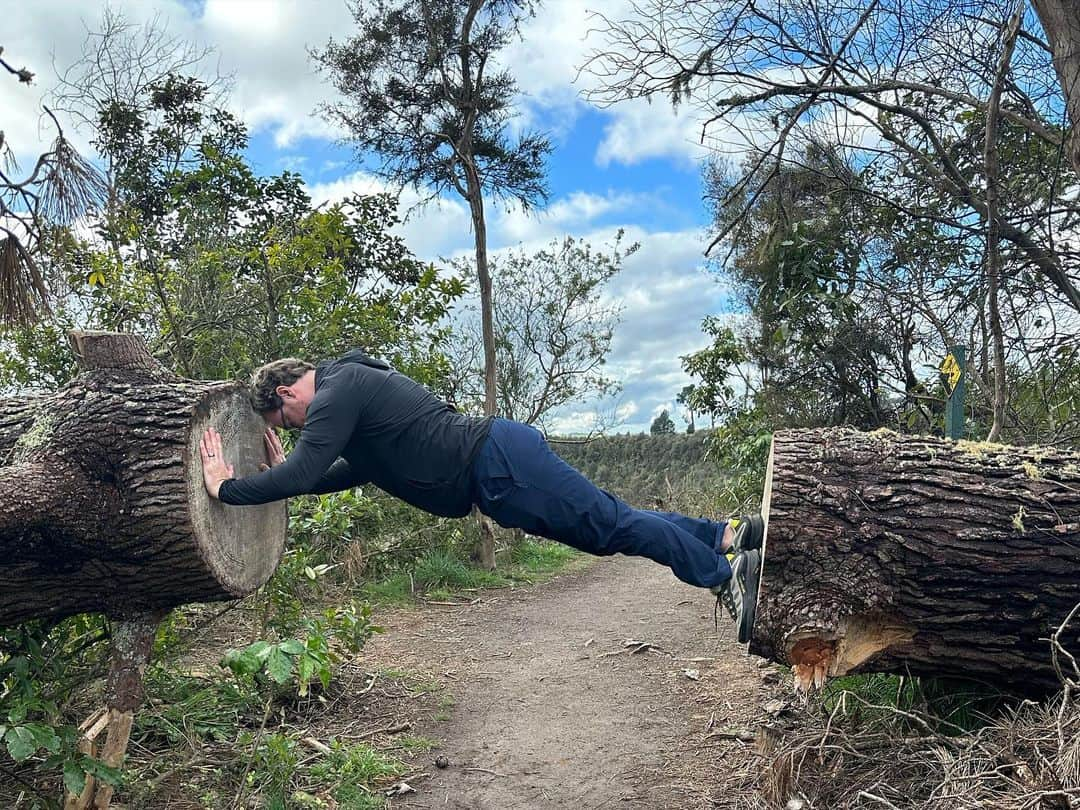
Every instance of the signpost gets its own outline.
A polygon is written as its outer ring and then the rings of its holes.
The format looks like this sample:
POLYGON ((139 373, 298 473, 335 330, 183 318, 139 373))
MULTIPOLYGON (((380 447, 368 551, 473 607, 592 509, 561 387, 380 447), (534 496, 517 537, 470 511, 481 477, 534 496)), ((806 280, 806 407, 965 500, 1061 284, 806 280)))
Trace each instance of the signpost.
POLYGON ((965 389, 966 345, 953 345, 940 366, 941 378, 947 393, 945 416, 945 436, 954 439, 962 438, 964 434, 964 409, 965 389))

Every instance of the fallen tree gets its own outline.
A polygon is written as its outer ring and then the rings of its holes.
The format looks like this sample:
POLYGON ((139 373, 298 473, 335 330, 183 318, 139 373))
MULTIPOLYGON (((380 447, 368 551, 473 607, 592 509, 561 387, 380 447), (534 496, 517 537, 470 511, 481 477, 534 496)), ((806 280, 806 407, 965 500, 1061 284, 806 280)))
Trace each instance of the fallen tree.
MULTIPOLYGON (((257 507, 229 507, 209 498, 203 485, 199 440, 210 425, 224 436, 238 476, 254 474, 264 458, 263 425, 240 384, 183 380, 162 367, 135 335, 78 331, 70 336, 82 373, 55 394, 0 401, 0 531, 0 626, 41 618, 52 621, 80 612, 103 612, 112 618, 110 669, 105 707, 83 723, 80 749, 115 767, 123 761, 134 711, 143 699, 142 678, 158 623, 171 607, 186 603, 232 599, 246 595, 264 583, 275 569, 284 547, 288 511, 283 502, 257 507), (95 738, 107 731, 104 747, 97 752, 95 738)), ((68 797, 65 808, 108 807, 113 789, 88 777, 81 795, 68 797)))
MULTIPOLYGON (((1060 688, 1049 639, 1080 599, 1080 455, 1041 447, 1019 447, 844 429, 780 431, 774 436, 763 499, 766 533, 758 605, 750 652, 792 665, 799 685, 821 684, 827 676, 876 671, 970 678, 1028 691, 1060 688)), ((1080 650, 1080 631, 1074 626, 1060 642, 1065 650, 1080 650)))
POLYGON ((224 434, 239 475, 253 474, 264 457, 261 422, 239 384, 184 380, 168 372, 148 354, 141 340, 133 336, 104 333, 78 333, 73 337, 83 373, 57 393, 34 398, 0 400, 0 483, 5 493, 0 509, 0 626, 43 617, 54 618, 94 610, 117 616, 191 602, 230 599, 250 593, 271 575, 283 550, 286 522, 284 503, 255 508, 230 507, 210 499, 204 491, 198 440, 211 424, 224 434))

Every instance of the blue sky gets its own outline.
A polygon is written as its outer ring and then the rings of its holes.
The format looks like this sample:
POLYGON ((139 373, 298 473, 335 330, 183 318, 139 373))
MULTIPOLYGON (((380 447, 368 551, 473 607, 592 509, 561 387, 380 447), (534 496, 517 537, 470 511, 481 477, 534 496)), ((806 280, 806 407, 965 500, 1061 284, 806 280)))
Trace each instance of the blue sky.
MULTIPOLYGON (((602 44, 585 34, 593 26, 582 3, 551 0, 523 29, 524 38, 501 57, 523 90, 521 126, 548 132, 554 146, 549 168, 550 205, 530 215, 489 205, 490 249, 537 248, 566 234, 605 245, 620 227, 641 246, 606 293, 624 306, 607 371, 624 383, 618 401, 580 403, 561 411, 549 426, 560 433, 585 430, 598 413, 619 415, 618 431, 646 431, 653 417, 665 408, 676 414, 675 395, 688 381, 678 357, 706 345, 699 324, 706 315, 724 312, 729 305, 723 286, 704 260, 706 215, 701 200, 699 126, 693 111, 637 101, 600 110, 582 99, 592 79, 576 75, 589 50, 602 44)), ((139 24, 154 17, 174 35, 213 49, 220 70, 235 76, 228 106, 248 124, 251 133, 250 160, 263 174, 291 169, 302 174, 314 199, 324 200, 381 187, 347 149, 336 142, 341 135, 314 112, 318 103, 334 100, 334 90, 313 69, 306 52, 353 30, 344 0, 208 0, 196 3, 173 0, 119 0, 111 6, 139 24)), ((98 29, 104 4, 98 0, 38 0, 15 11, 4 42, 5 58, 36 71, 39 80, 30 88, 0 81, 0 104, 6 113, 0 127, 25 167, 51 136, 40 127, 38 106, 55 84, 54 68, 71 64, 80 54, 87 29, 98 29)), ((467 210, 459 199, 448 199, 414 212, 401 230, 410 248, 423 259, 467 255, 472 243, 467 210)), ((629 10, 624 0, 601 0, 588 6, 616 16, 629 10)))

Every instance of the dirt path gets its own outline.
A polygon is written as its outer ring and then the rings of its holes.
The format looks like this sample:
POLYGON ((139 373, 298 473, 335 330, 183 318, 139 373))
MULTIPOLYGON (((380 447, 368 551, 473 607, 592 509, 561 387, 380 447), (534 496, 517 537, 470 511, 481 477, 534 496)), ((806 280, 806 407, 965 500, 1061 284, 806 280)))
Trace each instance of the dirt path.
POLYGON ((365 665, 404 668, 436 679, 453 699, 442 698, 442 712, 418 709, 411 732, 440 740, 441 748, 416 758, 418 773, 408 783, 420 792, 393 801, 395 808, 684 808, 739 807, 743 802, 723 789, 724 758, 746 756, 747 744, 724 736, 726 729, 753 727, 763 698, 762 669, 734 642, 730 624, 722 616, 719 636, 714 629, 710 595, 680 583, 666 569, 647 561, 622 557, 602 560, 587 569, 535 588, 493 592, 465 607, 437 607, 393 618, 387 633, 370 643, 365 665), (657 645, 634 653, 627 639, 657 645), (450 761, 445 769, 434 768, 433 759, 440 754, 450 761))

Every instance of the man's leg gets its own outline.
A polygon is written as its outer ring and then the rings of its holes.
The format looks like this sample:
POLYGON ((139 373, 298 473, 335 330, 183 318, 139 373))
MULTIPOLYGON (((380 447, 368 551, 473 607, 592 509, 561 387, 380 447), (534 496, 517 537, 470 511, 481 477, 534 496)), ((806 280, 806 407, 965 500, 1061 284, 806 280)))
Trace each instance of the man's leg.
POLYGON ((726 521, 715 521, 705 518, 692 518, 679 513, 673 512, 649 511, 653 514, 678 526, 712 548, 717 549, 721 547, 728 524, 726 521))
POLYGON ((670 567, 679 579, 699 587, 714 587, 730 578, 731 570, 727 560, 714 546, 655 513, 635 509, 593 484, 554 454, 535 428, 501 419, 494 421, 491 434, 473 464, 475 498, 479 509, 502 525, 556 540, 595 555, 625 554, 643 556, 670 567))

